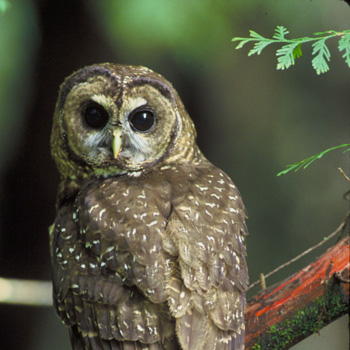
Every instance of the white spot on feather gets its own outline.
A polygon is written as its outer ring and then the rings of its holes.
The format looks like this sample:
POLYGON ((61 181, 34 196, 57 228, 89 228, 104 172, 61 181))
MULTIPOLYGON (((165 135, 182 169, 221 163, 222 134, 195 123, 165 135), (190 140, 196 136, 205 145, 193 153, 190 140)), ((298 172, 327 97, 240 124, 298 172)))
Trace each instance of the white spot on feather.
POLYGON ((104 209, 102 209, 99 213, 99 219, 102 220, 102 216, 106 211, 105 207, 104 209))

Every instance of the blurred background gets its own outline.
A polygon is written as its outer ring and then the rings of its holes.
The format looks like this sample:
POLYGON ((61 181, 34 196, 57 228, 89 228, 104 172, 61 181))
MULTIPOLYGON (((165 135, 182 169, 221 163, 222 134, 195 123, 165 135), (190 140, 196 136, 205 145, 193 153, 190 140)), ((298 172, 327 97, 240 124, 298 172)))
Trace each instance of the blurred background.
MULTIPOLYGON (((199 1, 129 0, 43 0, 39 1, 13 0, 10 7, 0 18, 0 277, 50 280, 48 229, 55 217, 55 199, 59 176, 50 155, 49 140, 53 112, 59 86, 65 77, 82 66, 105 61, 146 66, 160 73, 173 83, 197 127, 199 145, 209 160, 229 174, 240 190, 249 214, 248 262, 251 281, 255 281, 261 272, 266 273, 294 257, 335 230, 345 215, 349 205, 342 197, 348 186, 336 168, 341 167, 349 176, 349 154, 334 150, 306 170, 275 177, 285 166, 331 147, 349 142, 350 118, 350 72, 337 48, 337 40, 329 39, 328 46, 332 55, 329 73, 317 76, 311 65, 311 45, 303 45, 303 55, 291 69, 276 71, 276 46, 265 49, 260 56, 246 57, 251 45, 237 51, 231 40, 234 36, 247 37, 250 29, 271 38, 277 25, 284 25, 291 32, 290 37, 311 36, 314 32, 350 29, 350 8, 345 2, 337 0, 292 0, 241 1, 235 0, 199 1)), ((52 308, 41 308, 0 305, 0 349, 5 350, 70 349, 67 330, 61 325, 52 308)), ((281 280, 309 263, 327 248, 323 247, 267 280, 268 286, 281 280)), ((249 297, 258 292, 257 288, 249 291, 249 297)))

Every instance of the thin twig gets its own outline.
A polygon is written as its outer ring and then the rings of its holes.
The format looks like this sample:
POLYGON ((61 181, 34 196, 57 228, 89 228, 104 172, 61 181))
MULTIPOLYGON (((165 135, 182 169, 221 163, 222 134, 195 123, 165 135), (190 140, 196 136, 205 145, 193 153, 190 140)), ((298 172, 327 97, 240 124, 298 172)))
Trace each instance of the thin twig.
POLYGON ((350 183, 350 179, 349 178, 340 167, 338 169, 339 171, 348 182, 350 183))
MULTIPOLYGON (((350 218, 350 210, 346 215, 342 221, 342 222, 338 228, 332 233, 317 244, 315 246, 311 247, 305 251, 289 261, 281 265, 272 271, 265 275, 264 274, 265 279, 269 277, 287 266, 303 257, 304 256, 321 246, 330 239, 335 236, 345 228, 350 218)), ((260 279, 252 283, 248 288, 248 290, 260 283, 260 279)))

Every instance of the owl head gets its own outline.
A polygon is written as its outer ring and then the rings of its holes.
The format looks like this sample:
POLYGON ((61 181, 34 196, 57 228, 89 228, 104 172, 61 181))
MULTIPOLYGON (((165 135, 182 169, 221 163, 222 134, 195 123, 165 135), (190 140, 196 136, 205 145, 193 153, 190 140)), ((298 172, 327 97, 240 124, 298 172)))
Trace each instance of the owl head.
POLYGON ((81 69, 67 77, 61 86, 55 111, 51 142, 52 154, 63 178, 84 178, 92 176, 109 176, 142 171, 158 164, 170 164, 174 162, 184 162, 193 160, 199 153, 195 141, 196 131, 177 93, 170 83, 160 75, 145 67, 129 66, 105 63, 89 66, 81 69))

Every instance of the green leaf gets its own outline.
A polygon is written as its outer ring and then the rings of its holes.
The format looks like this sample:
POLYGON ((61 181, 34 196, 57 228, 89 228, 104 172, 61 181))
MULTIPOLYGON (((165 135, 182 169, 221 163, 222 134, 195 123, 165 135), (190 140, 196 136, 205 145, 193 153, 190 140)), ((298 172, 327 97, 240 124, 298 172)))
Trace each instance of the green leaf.
POLYGON ((328 48, 325 43, 326 38, 324 38, 312 44, 313 48, 313 52, 311 53, 316 56, 315 57, 312 61, 312 65, 318 74, 324 73, 328 71, 329 67, 327 63, 330 59, 330 53, 328 48))
POLYGON ((275 29, 275 34, 273 35, 273 39, 279 40, 283 40, 285 39, 285 35, 289 33, 289 32, 285 27, 281 26, 277 26, 276 31, 275 29))
POLYGON ((263 40, 265 41, 259 41, 254 44, 254 48, 249 51, 248 56, 250 56, 254 54, 256 54, 260 55, 260 54, 264 48, 270 44, 271 44, 271 42, 267 40, 263 40))
MULTIPOLYGON (((243 47, 245 44, 249 42, 249 40, 242 40, 236 47, 235 49, 239 49, 243 47)), ((242 39, 240 38, 233 38, 232 41, 238 41, 233 39, 242 39)))
POLYGON ((251 40, 252 39, 239 37, 235 37, 231 39, 232 42, 237 41, 247 41, 247 42, 251 40))
POLYGON ((249 33, 250 33, 250 37, 255 38, 260 40, 264 40, 265 38, 254 31, 250 30, 249 33))
POLYGON ((295 44, 290 44, 282 46, 282 48, 277 50, 276 55, 279 56, 278 59, 277 70, 281 69, 283 70, 288 68, 295 63, 294 56, 294 52, 296 48, 301 44, 298 43, 293 43, 295 44))
POLYGON ((349 67, 350 67, 350 33, 345 33, 339 41, 339 45, 338 48, 340 52, 344 50, 345 51, 343 55, 342 56, 349 67))
POLYGON ((328 30, 330 31, 318 32, 317 32, 313 34, 319 36, 323 35, 322 36, 336 35, 339 33, 333 30, 328 30))
POLYGON ((294 59, 299 58, 302 56, 302 52, 301 47, 302 43, 299 43, 295 48, 293 51, 293 55, 294 59))

